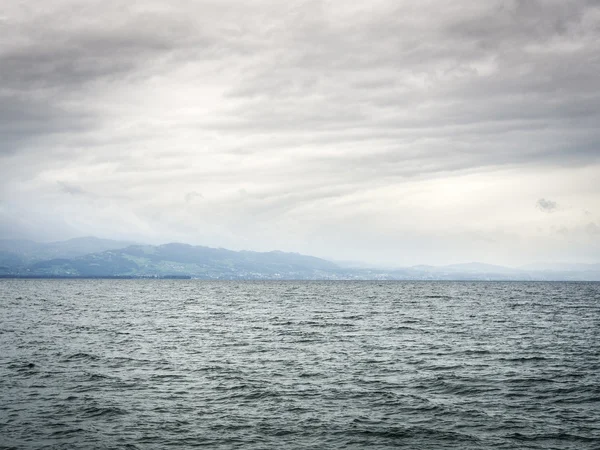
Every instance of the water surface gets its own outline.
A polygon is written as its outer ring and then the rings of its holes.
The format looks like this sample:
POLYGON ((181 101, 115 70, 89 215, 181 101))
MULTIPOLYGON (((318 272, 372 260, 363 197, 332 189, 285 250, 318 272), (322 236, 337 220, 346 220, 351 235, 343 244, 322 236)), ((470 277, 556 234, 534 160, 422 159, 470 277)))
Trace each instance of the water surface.
POLYGON ((151 449, 195 447, 264 449, 271 448, 421 448, 600 449, 600 283, 414 282, 219 282, 171 280, 0 280, 0 448, 128 448, 151 449))

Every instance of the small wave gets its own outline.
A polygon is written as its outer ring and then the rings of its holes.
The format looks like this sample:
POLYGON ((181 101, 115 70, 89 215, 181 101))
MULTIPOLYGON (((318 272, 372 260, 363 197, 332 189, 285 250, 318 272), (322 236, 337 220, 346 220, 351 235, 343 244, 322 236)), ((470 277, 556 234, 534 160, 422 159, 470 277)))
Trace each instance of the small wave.
POLYGON ((436 365, 422 366, 421 369, 425 370, 434 371, 438 371, 453 370, 465 368, 463 364, 455 364, 453 365, 436 365))
POLYGON ((70 428, 68 429, 58 430, 51 433, 52 438, 53 437, 66 437, 71 436, 75 434, 83 433, 86 431, 82 428, 70 428))
POLYGON ((245 400, 256 400, 273 397, 278 398, 280 397, 280 393, 274 391, 258 389, 254 389, 250 391, 234 392, 230 394, 223 397, 223 399, 232 400, 232 399, 245 400))
POLYGON ((517 432, 507 436, 513 439, 521 441, 541 441, 552 440, 569 441, 592 442, 597 442, 597 439, 593 437, 576 435, 575 434, 559 432, 557 433, 549 433, 527 434, 517 432))
POLYGON ((489 384, 475 383, 477 384, 470 383, 466 381, 448 381, 440 376, 438 376, 436 381, 424 386, 425 389, 432 392, 439 392, 447 394, 458 395, 462 396, 469 395, 475 395, 498 391, 500 391, 500 388, 489 384))
MULTIPOLYGON (((353 425, 358 429, 353 430, 352 434, 356 433, 369 436, 376 436, 382 438, 394 439, 403 438, 417 438, 421 441, 426 438, 445 441, 464 442, 476 442, 480 440, 476 437, 468 434, 423 427, 398 427, 364 428, 359 426, 360 421, 355 420, 353 425)), ((372 425, 369 421, 367 424, 372 425)))
POLYGON ((491 351, 490 351, 486 349, 468 349, 466 350, 465 350, 461 353, 468 355, 480 355, 491 354, 491 351))
POLYGON ((500 361, 513 362, 528 362, 543 361, 547 361, 549 358, 544 357, 540 356, 531 356, 529 357, 515 357, 507 358, 503 357, 497 359, 500 361))
POLYGON ((171 380, 184 379, 186 375, 178 374, 155 374, 157 375, 153 375, 149 378, 152 380, 156 379, 159 380, 171 380))
POLYGON ((532 376, 530 377, 513 377, 503 380, 504 383, 515 384, 524 384, 553 383, 558 383, 557 380, 545 377, 538 377, 532 376))
POLYGON ((30 370, 36 367, 35 363, 29 362, 24 362, 22 363, 11 363, 7 366, 11 369, 22 370, 30 370))
POLYGON ((94 418, 110 416, 119 416, 128 414, 128 412, 123 409, 116 407, 90 407, 82 410, 82 416, 89 418, 94 418))
POLYGON ((15 371, 20 375, 23 376, 31 376, 39 373, 39 372, 35 363, 26 361, 24 362, 20 362, 10 363, 7 367, 15 371))
POLYGON ((98 356, 83 352, 78 352, 67 356, 62 360, 66 361, 87 360, 98 360, 99 358, 98 356))
POLYGON ((297 375, 301 378, 310 378, 322 376, 322 374, 318 372, 304 372, 297 375))
POLYGON ((399 326, 390 326, 383 329, 385 331, 422 331, 420 329, 408 326, 404 326, 403 325, 399 326))
POLYGON ((104 374, 96 373, 86 373, 88 382, 89 381, 97 381, 111 379, 116 379, 116 377, 109 376, 104 374))

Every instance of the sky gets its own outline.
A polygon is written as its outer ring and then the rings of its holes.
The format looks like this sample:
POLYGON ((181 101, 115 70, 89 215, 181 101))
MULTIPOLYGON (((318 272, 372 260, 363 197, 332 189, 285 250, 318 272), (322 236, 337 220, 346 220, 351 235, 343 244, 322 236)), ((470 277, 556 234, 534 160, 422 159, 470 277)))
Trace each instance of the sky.
POLYGON ((178 242, 236 249, 293 251, 327 258, 396 266, 477 261, 515 266, 537 261, 600 263, 600 0, 387 1, 155 0, 144 1, 0 0, 0 237, 50 241, 88 235, 150 243, 178 242))

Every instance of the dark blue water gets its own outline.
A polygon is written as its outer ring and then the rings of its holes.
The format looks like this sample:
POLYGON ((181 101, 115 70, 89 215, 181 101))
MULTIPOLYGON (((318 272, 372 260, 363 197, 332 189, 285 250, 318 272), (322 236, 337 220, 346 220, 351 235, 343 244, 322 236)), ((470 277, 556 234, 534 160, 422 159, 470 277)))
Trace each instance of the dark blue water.
POLYGON ((0 448, 130 448, 149 449, 206 447, 228 449, 360 448, 484 449, 600 449, 600 283, 381 282, 229 282, 134 280, 0 280, 0 448))

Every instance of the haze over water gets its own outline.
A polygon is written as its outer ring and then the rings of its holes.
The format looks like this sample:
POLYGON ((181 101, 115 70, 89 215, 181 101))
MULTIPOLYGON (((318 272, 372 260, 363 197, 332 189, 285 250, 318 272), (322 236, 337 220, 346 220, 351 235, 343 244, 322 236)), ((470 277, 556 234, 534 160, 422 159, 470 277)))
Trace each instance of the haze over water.
POLYGON ((600 375, 600 283, 423 282, 220 282, 165 280, 0 280, 0 448, 221 448, 423 448, 590 449, 599 447, 600 375))

